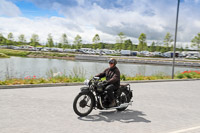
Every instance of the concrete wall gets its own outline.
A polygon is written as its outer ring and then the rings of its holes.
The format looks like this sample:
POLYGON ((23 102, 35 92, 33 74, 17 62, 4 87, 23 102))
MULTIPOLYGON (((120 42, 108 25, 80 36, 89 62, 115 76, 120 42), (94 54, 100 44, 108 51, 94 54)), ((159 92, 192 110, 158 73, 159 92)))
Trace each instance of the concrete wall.
MULTIPOLYGON (((157 61, 153 60, 145 60, 145 58, 140 60, 138 59, 123 59, 119 57, 113 57, 115 58, 119 61, 117 62, 131 63, 146 64, 164 65, 172 65, 172 61, 168 61, 156 60, 157 61)), ((75 58, 77 60, 82 60, 97 61, 107 61, 110 59, 108 58, 112 58, 110 56, 106 56, 90 55, 76 55, 75 58)), ((176 62, 175 65, 178 66, 183 66, 196 67, 200 67, 200 63, 196 62, 176 62)))

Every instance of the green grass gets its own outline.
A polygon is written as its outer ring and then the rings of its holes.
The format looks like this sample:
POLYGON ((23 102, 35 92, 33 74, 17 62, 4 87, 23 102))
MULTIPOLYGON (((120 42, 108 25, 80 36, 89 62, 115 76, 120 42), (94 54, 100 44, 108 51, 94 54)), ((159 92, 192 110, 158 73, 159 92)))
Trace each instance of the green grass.
POLYGON ((67 54, 63 53, 47 52, 43 52, 37 51, 39 52, 28 51, 20 50, 4 49, 0 49, 0 53, 2 53, 9 56, 16 56, 27 57, 28 55, 32 56, 30 55, 37 57, 42 57, 40 56, 44 57, 46 56, 47 58, 56 57, 75 57, 75 55, 67 54))
POLYGON ((9 58, 11 57, 3 53, 0 53, 0 58, 9 58))
POLYGON ((25 57, 31 53, 30 51, 14 50, 10 49, 0 49, 0 53, 7 54, 5 55, 12 56, 18 56, 25 57))
POLYGON ((73 55, 62 53, 48 52, 31 52, 30 55, 34 56, 38 57, 36 56, 41 56, 46 57, 44 56, 53 57, 75 57, 75 55, 73 55))
POLYGON ((127 76, 123 74, 122 73, 120 77, 121 81, 126 81, 141 80, 158 80, 167 79, 171 79, 171 76, 166 75, 162 73, 156 73, 158 74, 154 74, 150 76, 146 76, 139 74, 137 74, 137 75, 133 77, 127 76))

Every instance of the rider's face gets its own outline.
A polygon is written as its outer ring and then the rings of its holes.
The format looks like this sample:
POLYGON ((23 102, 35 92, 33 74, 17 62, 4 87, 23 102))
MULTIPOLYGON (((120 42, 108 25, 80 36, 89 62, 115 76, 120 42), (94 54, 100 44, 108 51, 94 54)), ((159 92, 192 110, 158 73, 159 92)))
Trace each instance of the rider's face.
POLYGON ((110 68, 111 68, 115 65, 113 63, 109 63, 110 68))

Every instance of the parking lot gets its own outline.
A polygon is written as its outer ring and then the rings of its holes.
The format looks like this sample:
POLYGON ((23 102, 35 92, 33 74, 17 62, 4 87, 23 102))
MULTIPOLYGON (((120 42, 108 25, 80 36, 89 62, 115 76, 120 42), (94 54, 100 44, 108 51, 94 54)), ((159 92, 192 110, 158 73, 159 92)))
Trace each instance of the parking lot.
MULTIPOLYGON (((146 57, 171 58, 173 57, 173 51, 168 51, 163 53, 161 52, 156 51, 152 52, 148 51, 140 51, 124 50, 120 50, 102 49, 82 48, 78 49, 72 49, 52 47, 45 47, 41 45, 40 47, 36 47, 28 45, 20 46, 14 46, 0 45, 0 48, 7 48, 17 50, 24 50, 33 51, 50 52, 67 53, 83 54, 90 55, 107 55, 124 56, 137 56, 146 57)), ((200 53, 197 51, 176 51, 175 56, 177 58, 195 59, 199 59, 200 57, 200 53)))

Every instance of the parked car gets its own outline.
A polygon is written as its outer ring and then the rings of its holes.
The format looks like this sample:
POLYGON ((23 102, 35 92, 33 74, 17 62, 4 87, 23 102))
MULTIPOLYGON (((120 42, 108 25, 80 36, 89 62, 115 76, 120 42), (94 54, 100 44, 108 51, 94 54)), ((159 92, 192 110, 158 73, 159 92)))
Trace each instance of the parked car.
POLYGON ((137 56, 138 55, 138 51, 132 51, 131 54, 133 56, 137 56))
POLYGON ((50 49, 51 48, 45 47, 40 50, 46 52, 50 51, 50 49))
POLYGON ((42 49, 42 47, 36 47, 36 51, 41 51, 42 49))
POLYGON ((186 59, 198 59, 198 57, 196 56, 186 56, 186 59))
POLYGON ((131 55, 131 51, 129 50, 121 50, 121 55, 127 56, 131 55))

